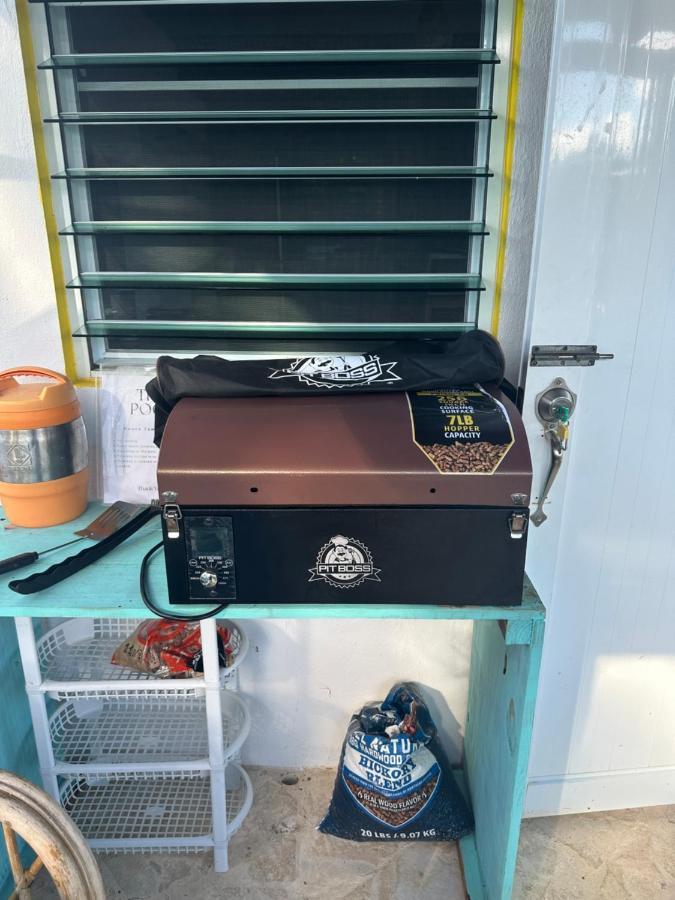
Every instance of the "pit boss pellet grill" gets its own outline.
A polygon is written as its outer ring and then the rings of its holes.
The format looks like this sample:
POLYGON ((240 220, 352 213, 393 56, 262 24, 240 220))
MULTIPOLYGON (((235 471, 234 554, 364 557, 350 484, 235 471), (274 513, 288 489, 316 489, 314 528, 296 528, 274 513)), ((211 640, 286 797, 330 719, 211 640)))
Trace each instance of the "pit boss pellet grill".
POLYGON ((521 603, 532 470, 524 429, 516 408, 501 392, 476 387, 383 394, 182 399, 171 412, 161 444, 158 475, 170 603, 402 603, 474 605, 521 603))

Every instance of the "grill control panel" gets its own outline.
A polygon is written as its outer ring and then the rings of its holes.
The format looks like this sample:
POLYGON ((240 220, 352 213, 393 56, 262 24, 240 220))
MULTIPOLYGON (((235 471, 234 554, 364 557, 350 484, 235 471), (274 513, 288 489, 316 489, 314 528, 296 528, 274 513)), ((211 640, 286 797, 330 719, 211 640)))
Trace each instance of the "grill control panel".
POLYGON ((189 600, 226 600, 235 599, 236 595, 234 548, 232 518, 227 516, 185 516, 185 543, 187 554, 189 600))
MULTIPOLYGON (((186 514, 175 518, 175 530, 179 533, 165 541, 165 552, 169 579, 173 588, 170 592, 172 603, 214 603, 236 600, 236 587, 233 524, 231 516, 186 514), (176 596, 175 586, 184 584, 184 596, 176 596)), ((165 532, 169 528, 165 518, 164 522, 165 532)))

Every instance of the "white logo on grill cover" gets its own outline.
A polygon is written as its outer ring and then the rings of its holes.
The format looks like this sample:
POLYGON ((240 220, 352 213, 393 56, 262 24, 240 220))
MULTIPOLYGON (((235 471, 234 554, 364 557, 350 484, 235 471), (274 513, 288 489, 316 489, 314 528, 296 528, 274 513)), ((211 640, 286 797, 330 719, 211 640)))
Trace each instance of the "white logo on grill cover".
POLYGON ((393 372, 393 368, 397 365, 396 361, 382 363, 377 355, 367 354, 363 355, 318 356, 299 358, 295 360, 286 368, 273 371, 268 379, 294 378, 305 384, 321 388, 345 388, 361 386, 374 383, 392 383, 400 381, 400 377, 393 372))

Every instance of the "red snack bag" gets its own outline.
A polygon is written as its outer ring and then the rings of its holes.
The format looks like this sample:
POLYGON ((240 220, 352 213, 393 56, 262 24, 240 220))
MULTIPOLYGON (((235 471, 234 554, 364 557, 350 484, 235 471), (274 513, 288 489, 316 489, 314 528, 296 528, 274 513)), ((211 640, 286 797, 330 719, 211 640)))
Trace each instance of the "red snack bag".
MULTIPOLYGON (((203 673, 201 635, 199 624, 163 619, 148 619, 140 623, 133 633, 123 640, 115 650, 111 660, 113 664, 127 667, 162 678, 174 678, 193 677, 203 673)), ((220 665, 224 667, 231 665, 236 648, 231 630, 219 624, 217 630, 220 665)))

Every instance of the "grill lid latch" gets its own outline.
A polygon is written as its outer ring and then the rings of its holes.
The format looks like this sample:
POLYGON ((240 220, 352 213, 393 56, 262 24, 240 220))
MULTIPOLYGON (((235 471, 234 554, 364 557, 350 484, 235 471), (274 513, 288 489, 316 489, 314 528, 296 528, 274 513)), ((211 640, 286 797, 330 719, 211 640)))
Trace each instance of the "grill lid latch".
POLYGON ((163 506, 162 515, 166 525, 166 533, 168 539, 178 539, 180 536, 180 529, 179 520, 183 518, 179 505, 172 503, 168 503, 163 506))
POLYGON ((509 523, 510 535, 512 539, 522 539, 526 531, 528 518, 526 513, 522 512, 513 512, 509 518, 509 523))

